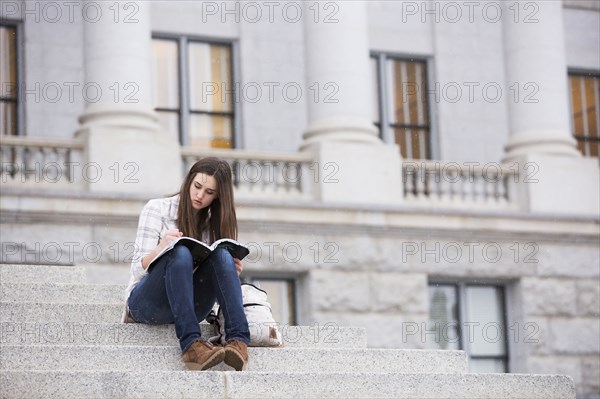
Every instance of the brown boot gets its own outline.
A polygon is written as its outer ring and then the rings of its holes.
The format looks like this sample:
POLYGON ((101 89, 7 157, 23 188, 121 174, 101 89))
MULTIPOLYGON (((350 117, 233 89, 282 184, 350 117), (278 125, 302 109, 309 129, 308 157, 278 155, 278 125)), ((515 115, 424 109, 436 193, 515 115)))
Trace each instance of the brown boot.
POLYGON ((222 362, 225 357, 225 351, 223 347, 217 347, 206 341, 201 339, 194 341, 194 342, 182 356, 183 361, 190 370, 205 370, 214 366, 222 362))
POLYGON ((224 360, 226 364, 232 367, 237 371, 241 371, 246 370, 248 362, 248 357, 247 346, 244 342, 237 340, 233 340, 225 343, 225 358, 224 360))

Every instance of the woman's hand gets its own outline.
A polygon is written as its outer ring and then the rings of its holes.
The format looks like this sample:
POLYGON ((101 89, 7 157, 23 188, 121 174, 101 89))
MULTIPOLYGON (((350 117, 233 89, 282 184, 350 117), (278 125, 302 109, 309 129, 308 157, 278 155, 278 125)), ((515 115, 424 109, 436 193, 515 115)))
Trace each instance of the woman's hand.
POLYGON ((145 269, 149 266, 150 260, 154 259, 158 253, 162 251, 166 247, 174 240, 184 235, 178 229, 169 230, 165 231, 164 235, 160 240, 158 244, 148 255, 144 256, 141 260, 142 267, 145 269))
POLYGON ((240 275, 243 270, 243 268, 241 260, 234 258, 234 261, 238 276, 240 275))
POLYGON ((181 232, 177 229, 172 229, 174 230, 166 230, 158 245, 159 250, 161 250, 167 246, 174 240, 178 238, 183 236, 183 233, 181 232))

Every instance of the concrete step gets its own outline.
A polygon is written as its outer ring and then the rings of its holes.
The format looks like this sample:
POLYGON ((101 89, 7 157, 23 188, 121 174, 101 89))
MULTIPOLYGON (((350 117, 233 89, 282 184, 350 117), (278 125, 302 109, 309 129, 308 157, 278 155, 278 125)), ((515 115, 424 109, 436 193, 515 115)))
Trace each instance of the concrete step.
POLYGON ((122 315, 124 308, 124 304, 92 304, 54 303, 34 302, 0 302, 0 322, 36 322, 45 323, 49 322, 66 323, 117 323, 121 321, 122 315))
MULTIPOLYGON (((343 349, 285 348, 249 348, 249 358, 248 371, 275 372, 310 372, 314 371, 334 373, 355 372, 431 373, 464 373, 468 371, 466 354, 462 351, 383 349, 343 349)), ((18 371, 34 370, 39 371, 79 370, 92 371, 126 371, 187 370, 181 359, 180 346, 68 346, 34 345, 30 346, 12 345, 3 345, 0 363, 0 369, 18 371)), ((226 364, 220 364, 216 370, 232 370, 226 364)))
POLYGON ((122 304, 125 300, 125 285, 76 284, 54 283, 2 283, 0 286, 0 301, 5 302, 32 302, 55 303, 75 303, 98 304, 122 304))
MULTIPOLYGON (((153 326, 142 324, 102 323, 80 322, 28 322, 2 321, 0 325, 0 343, 8 345, 103 345, 134 346, 138 345, 151 346, 177 346, 178 342, 175 332, 174 325, 161 325, 153 326)), ((286 347, 339 348, 367 348, 366 330, 362 328, 350 327, 340 327, 331 323, 323 326, 297 326, 281 325, 280 330, 286 347)), ((202 337, 209 337, 216 334, 212 326, 202 323, 202 337)))
POLYGON ((391 373, 340 373, 228 372, 155 371, 141 372, 103 371, 68 372, 64 371, 0 371, 0 396, 7 399, 18 398, 168 398, 275 398, 279 399, 292 398, 425 398, 480 399, 491 398, 514 399, 575 399, 575 391, 572 379, 567 376, 503 374, 413 374, 391 373))
POLYGON ((45 282, 66 283, 72 284, 83 283, 86 281, 84 267, 70 266, 34 265, 0 264, 0 283, 41 283, 45 282))

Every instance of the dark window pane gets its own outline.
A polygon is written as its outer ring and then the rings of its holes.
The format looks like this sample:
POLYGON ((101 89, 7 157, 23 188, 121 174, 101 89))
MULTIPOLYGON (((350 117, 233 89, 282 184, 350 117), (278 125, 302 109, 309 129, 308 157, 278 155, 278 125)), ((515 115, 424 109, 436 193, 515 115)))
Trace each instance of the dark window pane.
POLYGON ((17 135, 17 106, 18 102, 17 79, 17 61, 16 28, 8 26, 0 26, 0 122, 0 135, 17 135))
POLYGON ((435 331, 434 339, 431 339, 432 334, 428 334, 428 346, 433 349, 460 349, 457 288, 452 285, 431 285, 429 288, 429 323, 427 327, 427 331, 435 331))

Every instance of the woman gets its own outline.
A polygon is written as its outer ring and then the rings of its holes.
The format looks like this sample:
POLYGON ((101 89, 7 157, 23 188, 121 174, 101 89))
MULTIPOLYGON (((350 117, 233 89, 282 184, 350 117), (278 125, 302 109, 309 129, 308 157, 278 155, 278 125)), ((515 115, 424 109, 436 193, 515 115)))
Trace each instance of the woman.
POLYGON ((127 316, 137 322, 149 324, 163 324, 174 323, 177 337, 183 354, 182 359, 189 369, 205 370, 223 361, 238 371, 245 369, 248 361, 247 346, 249 342, 248 322, 244 313, 239 275, 242 270, 241 261, 233 258, 227 250, 217 249, 201 264, 195 265, 189 249, 182 245, 177 245, 154 263, 151 274, 146 271, 150 261, 166 246, 175 239, 182 236, 192 237, 209 244, 221 238, 237 239, 237 220, 233 202, 232 171, 226 162, 216 158, 204 158, 193 165, 184 181, 178 194, 172 197, 151 200, 144 207, 140 216, 129 285, 127 291, 127 316), (202 338, 199 322, 205 318, 216 301, 220 302, 225 318, 225 332, 227 341, 224 347, 214 346, 202 338))

